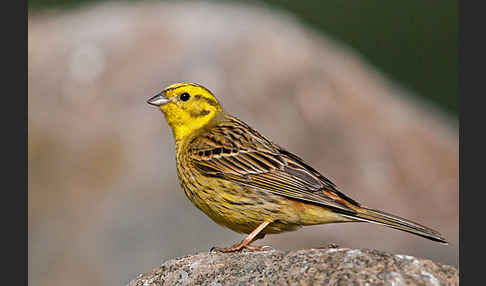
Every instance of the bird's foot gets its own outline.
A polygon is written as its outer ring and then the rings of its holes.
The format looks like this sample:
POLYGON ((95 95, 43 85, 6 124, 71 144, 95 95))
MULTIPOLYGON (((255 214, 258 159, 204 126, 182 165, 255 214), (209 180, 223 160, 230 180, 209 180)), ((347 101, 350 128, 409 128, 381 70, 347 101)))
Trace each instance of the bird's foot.
POLYGON ((320 247, 317 249, 335 249, 340 247, 338 245, 334 243, 331 243, 326 246, 320 247))
POLYGON ((252 251, 262 251, 267 250, 272 247, 268 246, 254 246, 242 243, 239 243, 229 247, 212 247, 209 252, 219 252, 226 253, 235 252, 239 252, 245 249, 245 250, 252 251))
POLYGON ((240 242, 236 244, 229 247, 211 247, 210 252, 214 251, 226 253, 231 252, 238 252, 243 250, 244 249, 251 251, 262 251, 266 249, 264 248, 271 248, 268 246, 250 246, 250 245, 257 237, 259 238, 264 236, 265 235, 260 233, 270 222, 266 221, 264 222, 263 222, 255 229, 244 239, 240 242))
POLYGON ((251 251, 263 251, 268 250, 272 248, 271 246, 251 246, 249 245, 244 248, 251 251))

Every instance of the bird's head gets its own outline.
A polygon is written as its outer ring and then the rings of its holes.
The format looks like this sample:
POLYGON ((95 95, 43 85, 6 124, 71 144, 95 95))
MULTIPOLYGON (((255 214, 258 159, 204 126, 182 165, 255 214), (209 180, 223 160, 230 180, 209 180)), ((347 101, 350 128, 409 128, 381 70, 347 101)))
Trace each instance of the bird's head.
POLYGON ((212 93, 206 88, 200 85, 193 83, 176 83, 169 86, 148 100, 148 103, 159 107, 165 116, 167 123, 172 129, 176 140, 183 138, 197 130, 199 130, 214 118, 218 114, 222 112, 222 107, 212 93))

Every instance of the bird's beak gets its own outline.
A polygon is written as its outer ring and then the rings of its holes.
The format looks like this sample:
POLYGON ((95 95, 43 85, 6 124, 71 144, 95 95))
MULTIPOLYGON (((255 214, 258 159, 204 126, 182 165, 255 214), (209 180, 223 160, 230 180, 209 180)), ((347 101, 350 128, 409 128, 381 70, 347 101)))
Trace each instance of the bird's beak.
POLYGON ((147 103, 156 106, 161 106, 166 104, 170 102, 170 99, 166 96, 164 92, 160 92, 162 93, 159 93, 147 100, 147 103))

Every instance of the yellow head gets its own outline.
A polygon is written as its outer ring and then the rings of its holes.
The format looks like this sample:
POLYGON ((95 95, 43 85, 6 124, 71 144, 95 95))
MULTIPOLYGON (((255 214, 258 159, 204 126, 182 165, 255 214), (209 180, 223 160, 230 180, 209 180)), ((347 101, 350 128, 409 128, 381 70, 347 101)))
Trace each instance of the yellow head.
POLYGON ((148 103, 159 107, 165 116, 168 125, 172 128, 176 141, 182 139, 191 134, 195 131, 199 130, 218 114, 222 111, 222 107, 210 91, 203 86, 193 83, 177 83, 169 86, 161 92, 148 100, 148 103))

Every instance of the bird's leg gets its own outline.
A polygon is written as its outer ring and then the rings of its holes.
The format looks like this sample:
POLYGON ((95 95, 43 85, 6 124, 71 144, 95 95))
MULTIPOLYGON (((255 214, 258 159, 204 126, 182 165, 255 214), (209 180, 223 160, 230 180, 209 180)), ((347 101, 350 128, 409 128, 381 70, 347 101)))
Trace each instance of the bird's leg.
POLYGON ((260 251, 264 250, 265 246, 251 246, 250 244, 254 241, 257 236, 270 222, 263 222, 244 239, 240 242, 229 247, 214 247, 209 251, 228 252, 233 252, 240 251, 244 249, 255 251, 260 251))

